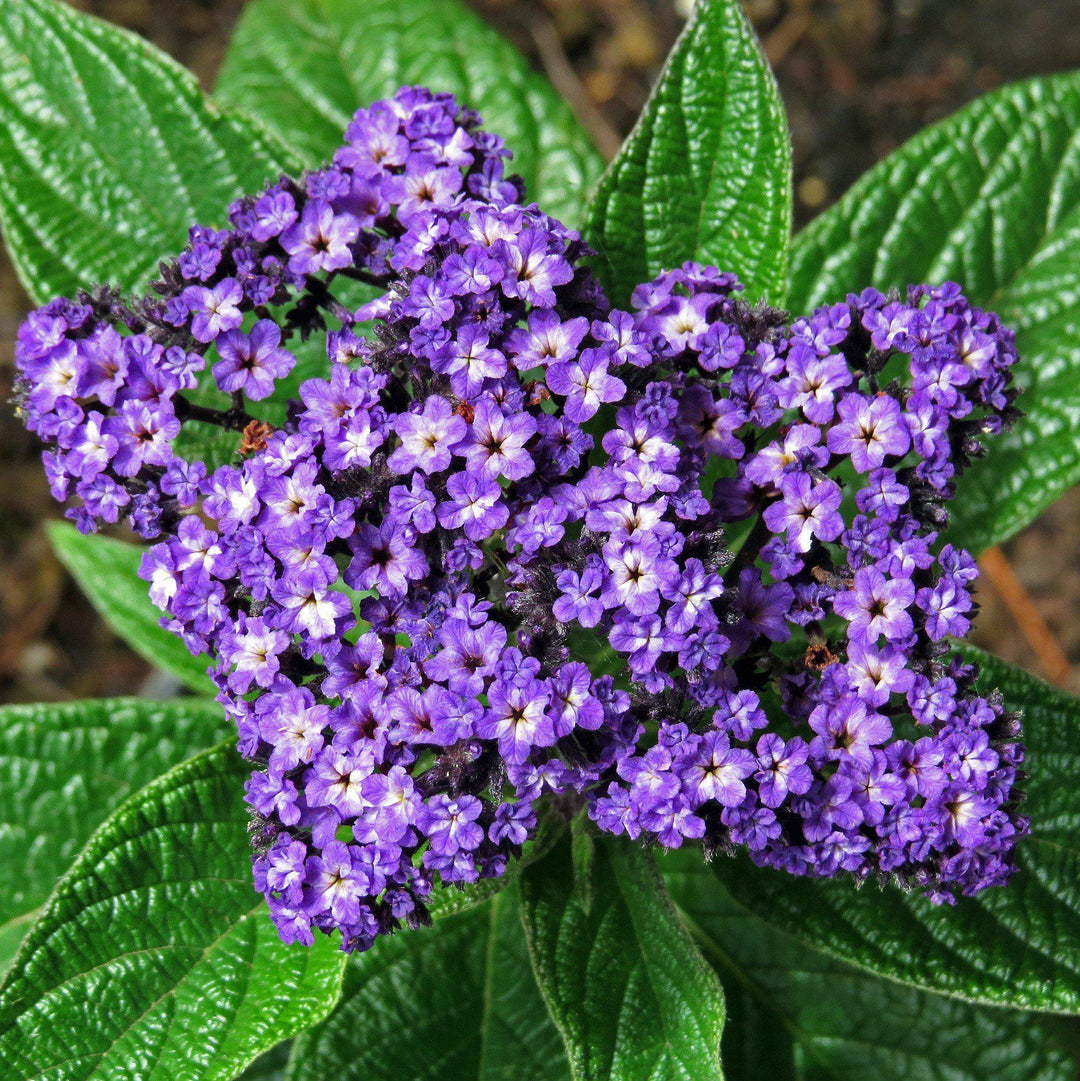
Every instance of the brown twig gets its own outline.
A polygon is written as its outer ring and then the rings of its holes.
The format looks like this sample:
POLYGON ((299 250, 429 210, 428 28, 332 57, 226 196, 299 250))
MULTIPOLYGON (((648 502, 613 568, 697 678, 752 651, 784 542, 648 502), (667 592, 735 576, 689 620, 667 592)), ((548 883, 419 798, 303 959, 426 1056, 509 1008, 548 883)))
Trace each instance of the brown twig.
POLYGON ((779 66, 803 37, 813 27, 813 15, 808 9, 796 9, 788 12, 768 35, 764 39, 762 46, 770 65, 774 68, 779 66))
POLYGON ((568 102, 606 160, 612 161, 622 142, 620 135, 592 103, 571 65, 563 48, 557 29, 552 21, 542 16, 536 16, 529 21, 528 29, 537 47, 542 65, 551 82, 568 102))
POLYGON ((1000 547, 995 546, 985 551, 979 559, 980 566, 1017 625, 1024 638, 1035 654, 1046 677, 1053 685, 1064 686, 1071 676, 1072 666, 1052 631, 1035 606, 1030 595, 1000 547))

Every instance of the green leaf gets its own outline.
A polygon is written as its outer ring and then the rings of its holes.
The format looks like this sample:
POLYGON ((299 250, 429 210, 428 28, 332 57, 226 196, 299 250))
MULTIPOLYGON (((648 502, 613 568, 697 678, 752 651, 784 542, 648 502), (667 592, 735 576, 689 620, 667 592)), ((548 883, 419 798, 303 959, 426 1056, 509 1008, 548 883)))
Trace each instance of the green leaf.
POLYGON ((783 303, 786 290, 791 222, 791 154, 784 112, 775 81, 738 0, 700 0, 637 124, 601 181, 587 217, 586 236, 600 254, 599 270, 614 302, 625 305, 634 286, 690 259, 739 273, 749 295, 783 303))
POLYGON ((724 1062, 729 1081, 866 1081, 1041 1081, 1076 1081, 1076 1057, 1065 1045, 1069 1035, 1064 1019, 966 1003, 887 981, 808 949, 799 940, 765 923, 731 899, 694 849, 667 853, 660 862, 679 911, 724 982, 729 1014, 724 1041, 724 1062))
POLYGON ((295 1041, 287 1081, 462 1081, 565 1081, 569 1071, 559 1038, 534 981, 517 912, 517 887, 511 887, 480 907, 438 920, 429 928, 405 931, 379 942, 368 952, 349 959, 341 1001, 330 1018, 295 1041))
POLYGON ((570 837, 565 837, 545 859, 534 864, 522 877, 522 915, 536 979, 566 1045, 574 1081, 625 1081, 679 1079, 683 1081, 717 1081, 722 1077, 719 1056, 725 1006, 720 984, 678 919, 651 857, 634 846, 609 840, 595 842, 586 862, 574 864, 570 837))
POLYGON ((1028 749, 1025 813, 1032 817, 1032 835, 1019 843, 1018 869, 1008 887, 991 889, 972 899, 960 899, 954 907, 933 905, 914 892, 868 884, 857 890, 849 881, 813 881, 751 866, 746 859, 716 861, 713 869, 737 900, 765 919, 797 935, 831 955, 890 978, 965 999, 1054 1012, 1080 1013, 1080 793, 1075 782, 1080 766, 1080 701, 970 647, 966 654, 981 665, 980 686, 984 692, 998 687, 1011 707, 1024 709, 1025 742, 1028 749))
POLYGON ((190 224, 221 222, 232 198, 257 188, 291 163, 289 153, 253 122, 216 107, 202 95, 193 77, 142 39, 52 0, 0 0, 0 220, 11 255, 26 289, 39 301, 105 281, 129 290, 146 284, 155 272, 158 260, 183 248, 190 224))
POLYGON ((456 0, 264 0, 253 0, 245 9, 218 80, 217 98, 248 109, 296 148, 310 167, 326 160, 342 141, 344 131, 356 108, 393 94, 401 85, 422 84, 434 90, 454 92, 462 103, 481 112, 487 128, 503 137, 514 154, 511 167, 525 178, 529 193, 547 212, 572 224, 580 221, 587 193, 604 164, 565 100, 495 31, 456 0))
POLYGON ((1026 389, 1018 403, 1027 415, 1010 434, 990 440, 990 452, 960 483, 951 536, 976 551, 1013 535, 1080 477, 1080 95, 1080 75, 1073 73, 1008 86, 989 94, 943 122, 920 133, 857 182, 847 194, 795 238, 789 305, 799 312, 872 284, 880 289, 955 279, 976 303, 996 311, 1017 331, 1021 361, 1016 375, 1026 389))
POLYGON ((20 951, 0 990, 0 1055, 5 1081, 47 1076, 56 1081, 133 1077, 143 1081, 232 1078, 259 1054, 325 1016, 337 1000, 344 960, 329 939, 320 937, 314 948, 282 945, 252 884, 242 785, 250 766, 221 746, 184 763, 131 797, 100 827, 59 885, 20 951))
POLYGON ((0 893, 0 971, 6 968, 18 944, 60 876, 99 824, 131 793, 187 757, 226 738, 231 727, 217 703, 194 700, 155 703, 130 699, 116 699, 0 708, 0 877, 6 886, 0 893))
POLYGON ((217 689, 205 673, 211 662, 206 656, 193 657, 180 638, 160 626, 161 613, 149 599, 148 584, 137 576, 144 548, 96 534, 84 535, 67 523, 53 522, 48 525, 49 537, 57 555, 106 622, 132 649, 151 663, 172 674, 193 690, 213 697, 217 689))

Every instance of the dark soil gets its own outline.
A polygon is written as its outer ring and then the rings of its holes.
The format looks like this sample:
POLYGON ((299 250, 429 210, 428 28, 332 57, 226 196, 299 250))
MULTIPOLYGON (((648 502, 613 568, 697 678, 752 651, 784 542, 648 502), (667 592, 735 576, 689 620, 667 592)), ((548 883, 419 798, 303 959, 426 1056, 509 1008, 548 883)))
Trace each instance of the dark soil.
MULTIPOLYGON (((865 170, 916 131, 1004 81, 1080 67, 1080 27, 1075 0, 979 0, 747 0, 747 8, 777 72, 789 116, 795 150, 797 221, 803 224, 837 197, 865 170)), ((0 409, 0 702, 130 693, 145 689, 149 669, 104 628, 48 550, 41 524, 58 513, 45 488, 34 444, 7 408, 0 409)), ((477 9, 551 75, 573 102, 602 146, 610 146, 629 130, 683 19, 675 0, 469 0, 477 9)), ((1007 546, 1006 555, 1071 664, 1065 683, 1080 685, 1080 495, 1074 491, 1007 546)), ((243 0, 81 0, 73 5, 142 33, 186 65, 209 87, 243 0)), ((999 655, 1037 671, 1041 664, 993 589, 984 584, 978 598, 984 607, 976 640, 999 655)), ((28 304, 0 248, 0 402, 10 396, 12 339, 28 304)))

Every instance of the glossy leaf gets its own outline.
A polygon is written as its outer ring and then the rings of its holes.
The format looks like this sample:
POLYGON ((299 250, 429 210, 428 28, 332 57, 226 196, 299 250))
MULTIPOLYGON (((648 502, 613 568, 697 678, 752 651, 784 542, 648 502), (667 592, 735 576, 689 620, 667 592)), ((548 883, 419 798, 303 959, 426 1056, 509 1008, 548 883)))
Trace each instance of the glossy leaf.
POLYGON ((791 222, 791 154, 784 112, 775 82, 739 0, 700 0, 634 130, 601 180, 588 214, 585 236, 599 252, 598 268, 615 303, 626 304, 633 286, 690 259, 738 272, 750 295, 783 304, 786 288, 791 222))
POLYGON ((85 535, 66 523, 50 523, 48 533, 57 555, 106 622, 134 651, 151 663, 172 674, 193 690, 213 697, 217 690, 206 674, 210 661, 205 657, 193 657, 178 637, 160 626, 161 613, 149 599, 148 586, 137 574, 144 547, 95 534, 85 535))
POLYGON ((329 940, 321 937, 314 948, 282 945, 252 884, 242 785, 250 766, 222 746, 182 764, 131 797, 99 828, 56 890, 23 945, 0 990, 0 1061, 5 1081, 47 1076, 55 1081, 134 1077, 142 1081, 232 1078, 262 1052, 327 1015, 339 993, 344 958, 329 940))
POLYGON ((574 225, 580 221, 587 193, 604 165, 567 103, 503 38, 456 0, 255 0, 247 5, 220 74, 217 97, 249 110, 300 151, 307 165, 314 166, 327 159, 339 144, 354 110, 393 93, 402 85, 422 84, 434 90, 454 92, 462 103, 481 112, 487 128, 503 137, 514 154, 510 167, 526 180, 529 195, 549 213, 574 225))
POLYGON ((1080 194, 1080 74, 1034 79, 992 92, 936 126, 923 131, 863 177, 837 204, 821 215, 794 239, 790 304, 797 312, 871 285, 884 289, 926 281, 957 280, 977 303, 996 311, 1017 330, 1021 362, 1017 375, 1026 390, 1019 403, 1026 416, 1011 434, 990 441, 990 454, 960 482, 951 534, 974 551, 1009 538, 1080 477, 1080 194))
POLYGON ((372 950, 349 960, 340 1004, 323 1024, 301 1036, 295 1043, 287 1076, 289 1081, 429 1081, 564 1081, 569 1071, 559 1037, 533 979, 517 909, 517 889, 513 886, 478 908, 439 919, 429 928, 403 932, 378 942, 372 950))
POLYGON ((903 986, 827 957, 753 915, 729 896, 694 849, 666 854, 660 862, 678 909, 724 982, 729 1014, 724 1041, 724 1063, 730 1081, 918 1081, 1076 1081, 1076 1036, 1064 1019, 972 1004, 903 986))
POLYGON ((184 759, 225 739, 231 726, 217 703, 193 700, 159 703, 130 699, 110 699, 67 703, 4 707, 0 712, 0 876, 5 885, 0 894, 0 972, 6 967, 22 937, 64 871, 95 829, 126 797, 184 759))
POLYGON ((679 1079, 686 1081, 716 1081, 722 1077, 719 1056, 725 1005, 720 985, 676 915, 650 856, 627 843, 596 841, 587 860, 567 836, 545 858, 526 871, 522 879, 522 916, 537 982, 563 1037, 575 1081, 625 1081, 679 1079))
POLYGON ((1020 844, 1018 870, 1008 887, 991 889, 974 899, 960 899, 954 907, 933 905, 915 893, 906 893, 891 885, 881 890, 870 883, 857 890, 849 881, 811 881, 751 866, 745 859, 715 861, 714 871, 737 899, 758 915, 839 958, 890 978, 966 999, 1055 1012, 1080 1013, 1080 797, 1075 781, 1080 765, 1080 701, 976 650, 968 653, 982 665, 981 688, 999 688, 1010 706, 1024 709, 1025 740, 1028 750, 1025 812, 1032 818, 1032 834, 1020 844))
POLYGON ((291 165, 289 152, 256 125, 207 101, 192 76, 142 39, 74 10, 58 0, 0 0, 0 218, 8 248, 25 287, 39 301, 105 281, 129 289, 144 285, 154 275, 159 259, 182 249, 191 223, 221 223, 229 201, 291 165))

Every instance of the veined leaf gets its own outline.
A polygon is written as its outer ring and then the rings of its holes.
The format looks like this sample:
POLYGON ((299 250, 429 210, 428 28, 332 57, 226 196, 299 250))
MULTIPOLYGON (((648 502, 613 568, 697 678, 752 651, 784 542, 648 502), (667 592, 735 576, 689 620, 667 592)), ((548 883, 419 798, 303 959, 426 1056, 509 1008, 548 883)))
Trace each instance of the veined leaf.
POLYGON ((160 703, 128 699, 114 699, 0 708, 0 868, 0 971, 6 968, 18 944, 59 878, 94 830, 129 794, 186 758, 225 739, 231 727, 217 703, 191 699, 160 703))
POLYGON ((750 296, 783 303, 786 291, 791 223, 791 152, 784 112, 775 82, 739 0, 699 0, 638 123, 601 180, 587 217, 586 236, 600 254, 598 269, 615 304, 625 304, 634 286, 690 259, 738 273, 750 296))
POLYGON ((667 853, 659 860, 677 907, 724 983, 729 1015, 724 1042, 724 1068, 730 1081, 915 1081, 1072 1081, 1076 1075, 1075 1032, 1068 1033, 1064 1019, 972 1004, 903 986, 827 957, 760 919, 732 899, 694 849, 667 853))
POLYGON ((422 84, 434 90, 453 92, 462 103, 481 112, 487 129, 503 137, 514 154, 510 168, 525 178, 529 196, 546 211, 572 225, 579 223, 588 193, 604 164, 565 100, 505 40, 461 3, 446 0, 253 0, 245 9, 219 77, 217 97, 249 110, 300 151, 307 165, 314 166, 327 159, 342 140, 345 129, 355 109, 392 94, 403 85, 422 84))
POLYGON ((144 548, 100 535, 85 535, 66 523, 50 523, 48 533, 57 555, 106 622, 131 648, 146 660, 172 674, 193 690, 211 696, 216 694, 216 688, 206 674, 210 662, 208 657, 193 657, 178 637, 160 626, 161 613, 150 600, 147 583, 136 576, 144 548))
POLYGON ((349 960, 340 1004, 325 1022, 296 1040, 287 1075, 288 1081, 436 1081, 566 1081, 568 1067, 555 1026, 548 1015, 529 966, 528 953, 518 916, 517 887, 511 887, 481 906, 436 920, 432 927, 404 932, 378 942, 370 951, 349 960))
POLYGON ((992 92, 946 120, 918 134, 858 181, 849 192, 795 237, 789 304, 798 312, 873 284, 879 289, 955 279, 975 302, 998 312, 1017 332, 1021 361, 1016 374, 1025 391, 1018 403, 1026 415, 1011 433, 989 440, 989 455, 959 482, 950 534, 955 541, 977 551, 1012 536, 1080 477, 1080 74, 1070 74, 1031 80, 992 92))
POLYGON ((74 10, 57 0, 0 0, 0 223, 20 277, 30 294, 40 301, 103 281, 128 289, 147 284, 161 259, 182 249, 189 225, 221 223, 228 203, 293 164, 289 152, 253 122, 215 106, 202 95, 193 76, 142 39, 74 10))
POLYGON ((531 866, 522 877, 522 915, 536 979, 565 1042, 574 1081, 626 1081, 674 1079, 716 1081, 722 1077, 719 1054, 725 1006, 720 984, 677 917, 650 856, 620 841, 596 841, 585 860, 566 836, 545 859, 531 866))
POLYGON ((221 746, 180 765, 130 798, 99 828, 57 888, 19 952, 0 990, 0 1061, 5 1079, 53 1078, 61 1081, 137 1076, 142 1081, 232 1078, 259 1054, 326 1016, 338 997, 344 958, 329 939, 320 937, 313 948, 282 944, 252 883, 242 784, 249 768, 232 750, 221 746))

